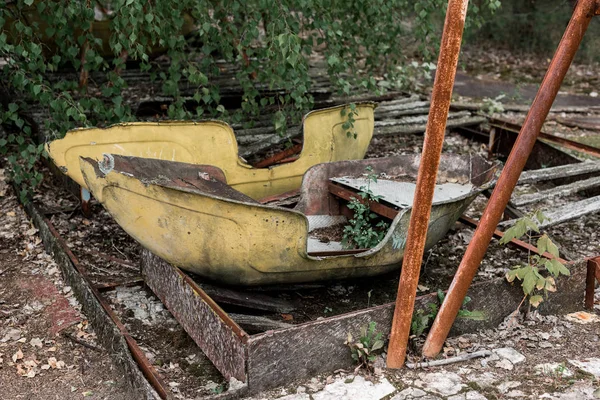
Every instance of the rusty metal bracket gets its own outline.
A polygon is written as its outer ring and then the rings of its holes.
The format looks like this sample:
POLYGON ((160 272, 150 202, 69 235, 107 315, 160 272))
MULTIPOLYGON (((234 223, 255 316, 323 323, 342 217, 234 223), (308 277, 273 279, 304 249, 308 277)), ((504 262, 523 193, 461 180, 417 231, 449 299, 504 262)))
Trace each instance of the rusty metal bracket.
POLYGON ((440 352, 466 295, 469 287, 486 252, 493 234, 535 144, 539 133, 592 18, 598 7, 597 0, 579 0, 559 45, 525 121, 518 137, 481 219, 481 223, 476 230, 474 236, 467 249, 449 289, 448 294, 437 315, 423 348, 423 356, 434 357, 440 352))
POLYGON ((587 264, 586 288, 585 297, 585 308, 593 311, 594 305, 594 300, 596 281, 600 281, 600 256, 594 258, 588 259, 587 264))

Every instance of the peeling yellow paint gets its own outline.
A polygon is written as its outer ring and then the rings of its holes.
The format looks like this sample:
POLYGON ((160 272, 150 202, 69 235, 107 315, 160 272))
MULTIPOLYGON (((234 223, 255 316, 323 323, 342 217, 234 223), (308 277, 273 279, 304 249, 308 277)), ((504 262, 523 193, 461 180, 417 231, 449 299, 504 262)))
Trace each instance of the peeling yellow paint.
POLYGON ((230 186, 255 199, 283 193, 299 188, 304 172, 313 165, 326 162, 359 159, 364 157, 373 134, 374 124, 374 103, 357 104, 358 115, 354 126, 359 136, 355 139, 347 137, 342 125, 347 119, 340 114, 342 106, 310 112, 304 119, 304 144, 300 157, 293 162, 260 169, 254 168, 238 157, 237 143, 233 130, 226 123, 218 121, 187 122, 134 123, 116 125, 105 129, 95 128, 69 131, 64 138, 46 144, 46 150, 55 164, 82 187, 86 187, 79 165, 79 157, 87 157, 99 160, 104 153, 161 159, 188 163, 213 165, 222 169, 230 186))

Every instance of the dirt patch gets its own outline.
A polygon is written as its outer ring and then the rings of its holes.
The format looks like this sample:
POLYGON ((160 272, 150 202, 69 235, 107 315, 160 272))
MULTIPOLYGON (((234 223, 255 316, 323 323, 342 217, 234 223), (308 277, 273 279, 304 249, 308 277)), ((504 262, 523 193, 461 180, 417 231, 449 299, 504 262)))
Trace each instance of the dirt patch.
POLYGON ((95 341, 95 334, 80 311, 80 306, 72 296, 70 288, 65 286, 57 267, 50 256, 44 252, 40 240, 25 214, 19 206, 11 188, 6 183, 6 177, 0 168, 0 378, 3 399, 39 399, 53 397, 64 399, 127 399, 123 377, 117 372, 108 353, 98 347, 95 341), (84 342, 97 351, 84 346, 75 341, 84 342))
POLYGON ((310 236, 317 239, 321 242, 325 243, 334 242, 340 242, 343 240, 344 228, 347 225, 345 224, 338 224, 327 227, 318 228, 311 231, 310 236))

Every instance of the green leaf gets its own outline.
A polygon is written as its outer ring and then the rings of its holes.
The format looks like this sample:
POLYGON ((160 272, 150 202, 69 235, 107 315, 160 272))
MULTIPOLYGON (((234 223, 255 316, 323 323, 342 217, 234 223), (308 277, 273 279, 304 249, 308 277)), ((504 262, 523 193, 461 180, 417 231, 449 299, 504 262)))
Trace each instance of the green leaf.
POLYGON ((509 242, 513 239, 517 239, 524 235, 527 231, 527 226, 525 222, 521 219, 516 221, 514 225, 505 231, 503 236, 500 240, 500 244, 505 244, 509 242))
POLYGON ((31 6, 33 4, 34 0, 24 0, 24 3, 29 6, 31 6))
POLYGON ((536 232, 539 232, 539 228, 536 222, 531 219, 532 218, 527 217, 523 217, 522 219, 524 222, 527 228, 532 230, 536 232))
POLYGON ((550 242, 550 241, 549 237, 545 234, 544 234, 538 239, 537 243, 537 247, 539 254, 542 254, 546 252, 548 248, 548 242, 550 242))
POLYGON ((561 263, 558 263, 561 265, 557 268, 559 268, 559 273, 566 276, 570 276, 570 273, 569 269, 565 268, 567 267, 561 263))
POLYGON ((376 340, 373 344, 373 345, 371 349, 373 351, 383 348, 384 344, 383 340, 376 340))
POLYGON ((522 280, 523 282, 522 287, 525 294, 531 294, 536 284, 537 280, 536 275, 534 271, 538 269, 529 266, 525 268, 526 271, 523 276, 522 280))

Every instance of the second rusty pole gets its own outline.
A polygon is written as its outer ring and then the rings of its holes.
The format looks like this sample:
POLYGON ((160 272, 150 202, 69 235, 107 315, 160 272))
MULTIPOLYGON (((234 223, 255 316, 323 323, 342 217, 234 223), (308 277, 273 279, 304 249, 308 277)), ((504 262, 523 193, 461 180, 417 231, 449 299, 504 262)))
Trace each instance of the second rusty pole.
POLYGON ((521 173, 534 146, 543 124, 584 35, 592 18, 600 9, 600 0, 579 0, 568 25, 532 105, 495 188, 472 239, 468 247, 451 284, 447 295, 437 315, 423 348, 423 356, 434 357, 439 353, 462 304, 474 276, 483 258, 498 223, 512 194, 521 173))
POLYGON ((442 38, 425 137, 418 175, 404 256, 387 357, 387 368, 399 368, 404 365, 418 282, 427 233, 433 196, 443 144, 448 114, 460 50, 468 4, 468 0, 449 0, 442 38))

